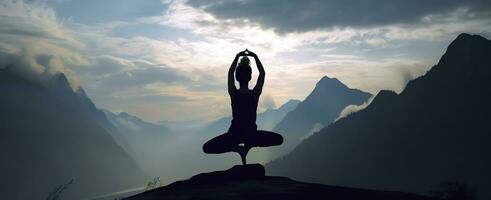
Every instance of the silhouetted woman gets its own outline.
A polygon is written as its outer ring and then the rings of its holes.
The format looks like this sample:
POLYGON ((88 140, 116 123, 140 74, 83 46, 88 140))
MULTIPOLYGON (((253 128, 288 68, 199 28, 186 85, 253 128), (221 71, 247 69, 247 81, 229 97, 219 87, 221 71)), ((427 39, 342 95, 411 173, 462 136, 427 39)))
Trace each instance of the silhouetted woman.
POLYGON ((256 113, 259 100, 265 80, 265 72, 261 63, 256 54, 247 50, 238 53, 232 63, 228 72, 228 92, 231 99, 232 113, 233 119, 227 133, 217 136, 204 144, 203 149, 204 153, 216 154, 230 152, 236 152, 240 154, 243 164, 246 165, 246 156, 249 150, 254 147, 265 147, 279 145, 283 143, 283 137, 276 133, 268 131, 257 130, 256 119, 256 113), (251 91, 248 87, 248 84, 251 79, 252 73, 248 56, 254 57, 259 73, 258 79, 255 86, 251 91), (239 83, 240 87, 238 90, 235 86, 234 71, 235 77, 239 83), (238 65, 237 64, 239 57, 243 57, 238 65))

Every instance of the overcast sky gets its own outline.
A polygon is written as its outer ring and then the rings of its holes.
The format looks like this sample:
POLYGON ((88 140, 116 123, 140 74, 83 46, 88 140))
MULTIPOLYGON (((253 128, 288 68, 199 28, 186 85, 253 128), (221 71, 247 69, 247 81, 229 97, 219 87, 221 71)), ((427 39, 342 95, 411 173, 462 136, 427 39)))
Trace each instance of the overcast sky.
POLYGON ((322 76, 336 77, 351 87, 375 93, 382 89, 401 91, 407 81, 419 76, 436 63, 448 44, 461 32, 491 36, 491 2, 482 0, 362 0, 304 0, 293 1, 271 0, 187 1, 175 0, 64 0, 26 1, 1 0, 0 5, 0 67, 15 66, 32 74, 47 74, 61 71, 69 75, 72 84, 82 86, 98 107, 108 109, 115 112, 126 111, 149 121, 211 119, 230 115, 230 105, 226 88, 226 76, 228 68, 236 53, 247 48, 257 53, 265 67, 267 74, 260 110, 281 105, 289 99, 304 99, 322 76))

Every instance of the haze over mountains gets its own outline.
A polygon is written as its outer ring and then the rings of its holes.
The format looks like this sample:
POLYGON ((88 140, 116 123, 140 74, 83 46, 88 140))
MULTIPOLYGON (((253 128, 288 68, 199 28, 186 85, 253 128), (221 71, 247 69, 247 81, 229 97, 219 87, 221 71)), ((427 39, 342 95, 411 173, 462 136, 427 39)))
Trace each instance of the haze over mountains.
POLYGON ((372 95, 357 89, 353 89, 349 88, 337 79, 324 76, 316 85, 312 92, 301 102, 298 105, 295 109, 290 112, 274 127, 273 132, 282 134, 284 138, 284 143, 280 146, 273 147, 269 152, 269 158, 276 158, 284 155, 289 152, 305 138, 314 132, 335 121, 346 107, 350 105, 361 105, 369 100, 372 95))
POLYGON ((303 137, 312 130, 316 126, 324 126, 329 124, 339 117, 339 115, 344 108, 349 105, 360 105, 367 101, 372 95, 357 89, 353 89, 349 88, 337 79, 324 76, 316 85, 312 92, 298 105, 296 109, 288 113, 281 122, 277 124, 273 130, 275 132, 294 137, 303 137))
MULTIPOLYGON (((14 195, 27 195, 22 197, 35 197, 44 196, 57 185, 74 178, 75 186, 71 192, 67 193, 67 197, 86 197, 98 195, 102 193, 139 186, 150 176, 161 176, 164 183, 183 177, 198 171, 230 167, 230 161, 234 162, 236 155, 229 155, 224 158, 209 159, 202 154, 201 149, 203 142, 214 136, 225 132, 230 124, 231 117, 224 117, 205 126, 203 122, 183 122, 179 123, 168 122, 150 123, 130 114, 123 112, 116 114, 106 110, 98 110, 80 86, 75 93, 64 74, 50 76, 48 81, 37 82, 20 76, 9 68, 1 69, 2 83, 1 94, 10 98, 2 98, 1 107, 9 108, 0 114, 2 118, 2 133, 9 133, 2 136, 3 147, 2 158, 13 161, 12 165, 3 165, 3 173, 18 170, 26 171, 27 166, 41 165, 41 169, 32 171, 32 177, 46 182, 39 190, 29 194, 9 194, 14 195), (107 170, 112 170, 106 177, 117 176, 112 180, 101 181, 90 187, 84 186, 95 176, 105 175, 107 170), (34 155, 29 152, 21 158, 12 158, 22 149, 33 149, 34 155), (74 167, 76 162, 81 159, 85 164, 74 167), (202 166, 196 166, 191 164, 199 160, 202 166), (54 173, 63 168, 65 173, 54 173), (112 185, 108 187, 100 186, 105 184, 112 185), (120 184, 111 184, 117 180, 120 184), (22 124, 23 130, 18 129, 22 124), (175 132, 177 130, 187 133, 175 132)), ((323 110, 320 100, 326 92, 334 96, 332 89, 347 87, 335 79, 324 77, 317 85, 313 92, 305 101, 291 100, 277 109, 269 109, 257 115, 258 129, 271 130, 291 112, 302 113, 302 109, 323 110), (301 110, 296 110, 299 103, 304 105, 301 110)), ((259 151, 252 151, 250 160, 258 162, 267 162, 275 156, 263 148, 259 151)), ((9 173, 7 180, 15 184, 20 181, 14 180, 21 174, 9 173)), ((337 113, 328 116, 337 116, 342 109, 337 109, 337 113)), ((314 120, 306 122, 311 124, 318 123, 314 120)), ((350 101, 343 104, 349 105, 350 101)))
POLYGON ((81 88, 74 93, 63 73, 53 76, 47 83, 43 84, 21 77, 10 68, 0 69, 0 133, 0 158, 3 160, 0 169, 2 180, 1 194, 3 199, 39 199, 46 198, 55 187, 74 178, 74 183, 64 195, 67 198, 78 198, 94 196, 109 191, 115 191, 126 188, 138 186, 145 177, 142 171, 130 155, 116 143, 107 130, 100 124, 104 123, 104 114, 97 110, 81 88))
POLYGON ((115 139, 137 162, 144 170, 148 171, 152 174, 158 173, 160 167, 155 165, 155 160, 160 157, 162 157, 164 147, 176 139, 175 133, 166 127, 165 126, 146 122, 137 117, 124 112, 119 113, 117 115, 107 110, 103 110, 106 117, 115 128, 115 130, 110 132, 115 139))
MULTIPOLYGON (((56 186, 73 178, 75 183, 73 188, 65 197, 89 197, 112 191, 139 186, 150 176, 161 176, 164 183, 200 170, 223 168, 230 167, 230 161, 235 160, 235 154, 224 158, 209 159, 202 155, 201 146, 204 141, 226 131, 230 123, 230 117, 223 118, 205 127, 181 127, 190 123, 176 124, 169 122, 161 122, 177 130, 196 131, 184 134, 174 132, 164 125, 146 122, 137 117, 124 112, 116 114, 106 110, 98 110, 80 86, 75 93, 64 74, 50 76, 48 81, 37 82, 20 76, 9 68, 1 69, 1 95, 7 97, 1 99, 2 112, 0 116, 3 122, 1 127, 2 135, 2 157, 13 162, 2 166, 6 181, 13 183, 11 187, 34 187, 34 185, 20 183, 19 177, 24 175, 9 172, 30 171, 31 177, 46 182, 30 194, 7 194, 13 197, 39 198, 46 195, 56 186), (89 186, 86 185, 103 175, 108 179, 89 186), (190 164, 199 160, 205 166, 197 166, 190 164), (37 170, 30 170, 29 166, 37 166, 37 170), (16 159, 15 155, 24 155, 16 159), (62 169, 63 173, 55 173, 62 169), (112 184, 115 180, 119 184, 112 184), (182 169, 176 172, 176 168, 182 169)), ((277 109, 269 109, 257 116, 258 128, 265 130, 271 130, 291 111, 295 110, 300 101, 291 100, 277 109)), ((251 152, 251 159, 263 162, 273 159, 262 151, 251 152)))
POLYGON ((449 46, 446 52, 437 64, 423 76, 409 82, 400 95, 390 91, 381 91, 367 108, 343 118, 328 126, 304 141, 291 154, 267 164, 267 170, 270 174, 286 176, 299 180, 317 182, 334 185, 415 192, 424 194, 446 181, 458 181, 471 185, 476 185, 478 195, 484 199, 490 199, 491 157, 491 128, 489 124, 491 117, 491 56, 491 41, 476 35, 460 34, 449 46))

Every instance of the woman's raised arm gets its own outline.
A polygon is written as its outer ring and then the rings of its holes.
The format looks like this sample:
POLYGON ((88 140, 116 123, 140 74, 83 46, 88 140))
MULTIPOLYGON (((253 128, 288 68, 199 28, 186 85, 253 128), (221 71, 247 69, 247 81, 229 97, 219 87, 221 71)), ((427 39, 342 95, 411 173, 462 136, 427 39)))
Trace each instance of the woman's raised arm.
POLYGON ((259 76, 258 77, 257 82, 253 90, 257 95, 260 95, 262 92, 263 87, 265 79, 265 71, 261 62, 256 54, 250 51, 248 51, 250 56, 252 56, 255 60, 255 62, 257 66, 259 72, 259 76))
POLYGON ((245 51, 241 51, 243 52, 239 52, 235 57, 229 69, 228 74, 228 91, 229 95, 231 95, 237 90, 235 86, 235 82, 234 73, 237 66, 238 58, 241 56, 245 56, 245 51))

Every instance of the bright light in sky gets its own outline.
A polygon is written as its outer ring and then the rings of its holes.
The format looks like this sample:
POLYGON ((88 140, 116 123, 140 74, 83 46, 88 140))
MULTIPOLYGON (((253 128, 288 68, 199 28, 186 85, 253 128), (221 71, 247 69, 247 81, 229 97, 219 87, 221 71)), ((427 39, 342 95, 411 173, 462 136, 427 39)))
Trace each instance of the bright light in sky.
MULTIPOLYGON (((490 6, 482 1, 447 1, 435 2, 415 1, 412 7, 412 1, 363 1, 365 5, 352 6, 339 0, 275 1, 267 3, 258 0, 224 1, 139 1, 135 0, 111 1, 107 0, 93 1, 58 0, 36 1, 21 1, 5 0, 0 3, 0 55, 2 59, 0 68, 7 65, 10 58, 23 64, 34 73, 62 71, 70 75, 72 82, 81 84, 98 107, 116 111, 126 111, 150 121, 203 119, 207 120, 230 115, 230 105, 226 88, 226 76, 228 68, 236 53, 247 48, 258 54, 265 67, 267 75, 262 99, 273 99, 276 105, 280 105, 290 99, 302 99, 309 94, 318 80, 325 75, 338 78, 349 86, 374 93, 382 89, 401 91, 407 81, 422 74, 436 62, 450 41, 462 32, 480 34, 489 37, 491 33, 490 6), (35 59, 41 55, 50 55, 49 63, 40 64, 35 59), (386 4, 391 4, 385 9, 378 9, 386 4)), ((262 103, 261 111, 274 104, 262 103)))

